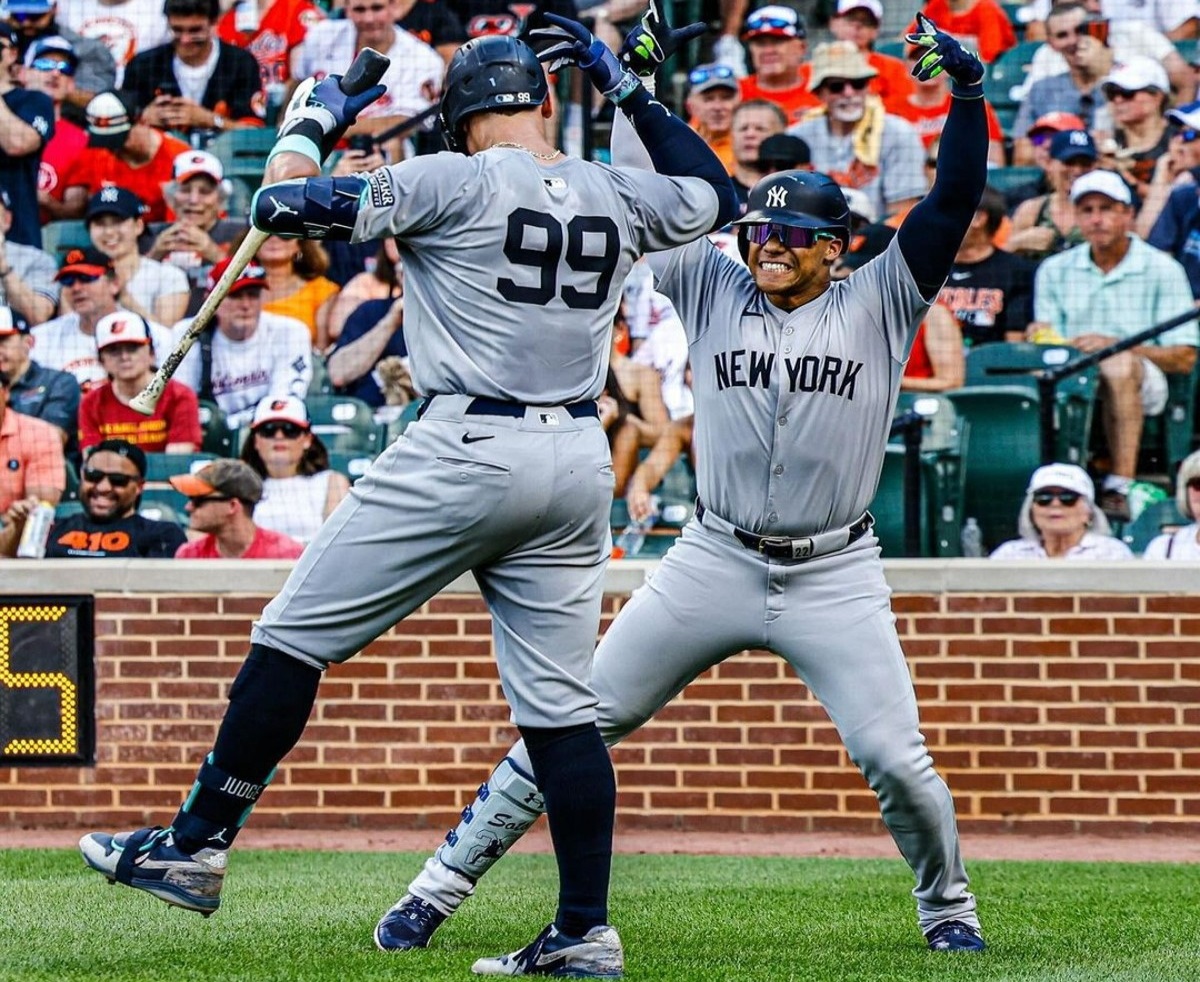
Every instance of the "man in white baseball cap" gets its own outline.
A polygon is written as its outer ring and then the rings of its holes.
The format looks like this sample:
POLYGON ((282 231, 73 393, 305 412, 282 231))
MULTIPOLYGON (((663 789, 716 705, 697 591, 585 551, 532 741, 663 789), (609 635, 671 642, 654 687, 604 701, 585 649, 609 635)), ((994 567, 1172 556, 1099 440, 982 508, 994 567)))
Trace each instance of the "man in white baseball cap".
MULTIPOLYGON (((1131 233, 1134 217, 1131 189, 1112 171, 1094 170, 1075 179, 1070 194, 1085 242, 1045 260, 1036 272, 1033 319, 1027 337, 1040 329, 1064 339, 1083 353, 1098 352, 1119 340, 1193 309, 1192 295, 1184 269, 1174 258, 1146 244, 1131 233)), ((1191 373, 1200 339, 1195 321, 1176 326, 1149 342, 1100 361, 1104 429, 1111 456, 1111 473, 1105 478, 1098 504, 1112 520, 1127 521, 1130 515, 1126 494, 1135 477, 1144 418, 1162 413, 1169 393, 1165 373, 1191 373)))

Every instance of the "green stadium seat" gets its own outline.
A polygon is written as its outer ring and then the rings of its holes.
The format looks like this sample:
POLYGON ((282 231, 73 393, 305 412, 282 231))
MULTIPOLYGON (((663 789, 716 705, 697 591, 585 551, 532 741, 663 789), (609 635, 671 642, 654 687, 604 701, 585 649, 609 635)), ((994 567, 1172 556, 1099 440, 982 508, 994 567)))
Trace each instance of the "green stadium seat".
POLYGON ((85 222, 81 220, 61 220, 48 223, 42 229, 42 248, 55 259, 58 264, 72 248, 84 248, 90 246, 91 242, 85 222))
POLYGON ((207 150, 220 159, 224 169, 225 177, 242 180, 251 193, 261 185, 267 157, 276 142, 276 131, 272 128, 229 129, 221 133, 208 145, 207 150))
POLYGON ((383 448, 387 429, 375 422, 372 408, 366 403, 354 397, 334 395, 315 395, 305 399, 313 432, 317 434, 330 452, 335 452, 377 455, 383 448))
POLYGON ((325 356, 315 351, 312 358, 313 372, 306 398, 316 396, 333 394, 333 389, 330 380, 325 356))
POLYGON ((1019 187, 1030 184, 1040 179, 1043 173, 1042 169, 1034 166, 1008 166, 989 169, 987 179, 988 186, 1003 194, 1007 194, 1019 187))
POLYGON ((1033 55, 1043 42, 1037 41, 1023 41, 1000 56, 986 68, 984 79, 984 95, 998 113, 1002 108, 1007 109, 1019 106, 1023 94, 1020 90, 1024 85, 1033 55))
POLYGON ((143 491, 138 509, 139 513, 155 520, 174 521, 185 528, 189 521, 186 510, 187 497, 169 486, 153 487, 148 486, 143 491))
POLYGON ((63 500, 55 507, 55 521, 60 521, 78 514, 82 514, 84 510, 82 502, 75 500, 67 501, 63 500))
POLYGON ((1200 360, 1192 372, 1186 375, 1167 373, 1168 401, 1164 412, 1158 416, 1146 418, 1143 431, 1141 459, 1138 470, 1165 474, 1172 479, 1181 461, 1193 450, 1195 405, 1197 386, 1197 374, 1200 370, 1200 360))
POLYGON ((240 177, 227 178, 230 182, 231 193, 226 209, 229 218, 239 220, 247 219, 254 190, 246 180, 240 177))
POLYGON ((1184 61, 1190 65, 1200 50, 1200 39, 1193 38, 1177 40, 1173 42, 1184 61))
POLYGON ((228 425, 225 414, 215 402, 199 400, 199 416, 203 434, 201 451, 219 457, 228 457, 233 455, 234 432, 228 425))
POLYGON ((1173 496, 1166 500, 1154 503, 1145 508, 1132 523, 1127 523, 1121 533, 1122 540, 1136 553, 1141 554, 1153 539, 1165 531, 1174 530, 1185 525, 1190 524, 1190 520, 1180 515, 1173 496))
POLYGON ((891 41, 876 42, 873 46, 873 50, 878 54, 897 58, 903 60, 907 60, 907 52, 909 45, 903 40, 889 40, 891 41))
POLYGON ((1018 513, 1029 477, 1041 463, 1040 402, 1037 392, 1023 385, 974 385, 947 393, 959 414, 968 421, 970 437, 966 455, 963 515, 975 517, 981 527, 985 549, 989 551, 1005 540, 1016 537, 1018 513))
MULTIPOLYGON (((1075 349, 1065 345, 1041 345, 1024 342, 983 344, 969 349, 966 361, 966 385, 1019 385, 1040 396, 1036 375, 1032 373, 1042 369, 1061 367, 1080 355, 1075 349)), ((1093 422, 1095 401, 1100 371, 1094 366, 1060 381, 1055 389, 1057 430, 1055 460, 1086 466, 1093 422)))
POLYGON ((330 452, 329 457, 330 468, 344 475, 353 483, 362 476, 374 461, 375 457, 371 455, 337 452, 330 452))
POLYGON ((150 453, 146 455, 147 460, 146 479, 148 483, 166 483, 170 477, 189 473, 198 469, 214 458, 214 454, 201 452, 192 454, 180 454, 150 453))

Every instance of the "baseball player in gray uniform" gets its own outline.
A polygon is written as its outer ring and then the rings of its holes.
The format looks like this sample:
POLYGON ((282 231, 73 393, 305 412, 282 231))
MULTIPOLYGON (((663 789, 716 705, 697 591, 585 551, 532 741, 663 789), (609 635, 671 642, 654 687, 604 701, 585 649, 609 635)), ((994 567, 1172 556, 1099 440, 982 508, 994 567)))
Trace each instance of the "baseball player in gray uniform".
MULTIPOLYGON (((976 951, 985 948, 960 852, 952 797, 933 767, 919 725, 914 692, 900 646, 868 505, 875 494, 903 369, 917 327, 946 277, 985 185, 987 138, 978 59, 922 17, 919 33, 908 38, 928 49, 915 70, 925 77, 944 69, 953 79, 955 97, 943 135, 938 177, 927 198, 913 209, 886 252, 842 282, 830 282, 830 267, 847 245, 849 214, 842 191, 824 175, 789 170, 766 177, 749 194, 748 213, 736 223, 746 269, 703 240, 649 258, 661 291, 672 299, 688 332, 692 365, 700 506, 651 579, 626 604, 599 644, 592 677, 604 740, 611 745, 638 728, 698 675, 743 649, 768 649, 783 657, 826 708, 854 761, 878 797, 883 819, 914 874, 919 927, 932 950, 976 951)), ((375 930, 377 943, 388 949, 422 948, 488 869, 536 819, 542 805, 527 749, 518 743, 492 774, 462 819, 375 930)), ((613 134, 616 159, 625 159, 624 131, 613 134)))
POLYGON ((560 20, 572 37, 567 54, 629 118, 654 158, 657 173, 567 159, 544 139, 548 86, 536 53, 519 39, 492 35, 465 43, 447 68, 441 113, 452 152, 414 159, 364 175, 321 178, 319 164, 370 98, 345 96, 334 79, 304 83, 291 104, 252 210, 255 226, 278 234, 359 241, 394 235, 406 270, 406 333, 416 386, 426 397, 419 419, 375 462, 305 551, 283 589, 254 625, 250 655, 231 688, 228 711, 191 792, 170 826, 119 834, 91 833, 80 841, 86 863, 111 878, 206 915, 217 909, 229 845, 307 722, 324 667, 348 659, 463 573, 473 571, 493 618, 498 671, 548 812, 561 874, 556 918, 515 960, 531 974, 619 975, 624 962, 620 939, 606 921, 615 789, 609 757, 596 726, 596 696, 588 684, 610 547, 611 461, 595 402, 604 384, 611 325, 626 275, 641 253, 678 247, 729 221, 736 212, 736 194, 719 160, 580 24, 560 20))

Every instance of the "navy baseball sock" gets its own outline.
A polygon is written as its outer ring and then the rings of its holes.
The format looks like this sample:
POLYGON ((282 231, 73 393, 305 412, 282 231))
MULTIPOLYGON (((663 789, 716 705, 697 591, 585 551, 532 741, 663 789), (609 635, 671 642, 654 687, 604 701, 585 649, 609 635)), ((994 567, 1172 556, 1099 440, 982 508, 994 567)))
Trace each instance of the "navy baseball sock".
POLYGON ((306 727, 322 672, 276 649, 254 643, 229 693, 229 704, 213 750, 202 763, 193 788, 172 824, 177 846, 189 854, 206 847, 226 847, 231 844, 270 779, 279 761, 291 750, 306 727))
POLYGON ((610 875, 616 790, 611 758, 594 723, 564 728, 540 728, 520 727, 532 763, 537 784, 543 795, 559 873, 560 893, 555 925, 565 934, 581 938, 590 928, 607 923, 607 903, 610 875))

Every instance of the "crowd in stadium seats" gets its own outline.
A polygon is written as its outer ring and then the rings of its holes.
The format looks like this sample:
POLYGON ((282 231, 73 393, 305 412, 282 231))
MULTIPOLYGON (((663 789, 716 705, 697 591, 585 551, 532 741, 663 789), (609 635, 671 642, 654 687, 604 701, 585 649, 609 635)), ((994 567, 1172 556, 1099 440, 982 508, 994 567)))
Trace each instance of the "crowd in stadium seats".
MULTIPOLYGON (((304 544, 372 459, 419 411, 404 339, 403 260, 392 241, 353 244, 269 238, 235 284, 149 418, 128 406, 188 324, 248 230, 247 213, 279 115, 300 79, 343 69, 363 44, 391 55, 387 95, 360 118, 326 168, 349 175, 442 147, 432 115, 445 62, 468 37, 542 27, 544 10, 585 16, 613 44, 643 11, 629 0, 545 0, 521 8, 487 0, 6 0, 0 30, 0 444, 16 466, 0 473, 0 554, 12 554, 24 518, 40 499, 59 505, 62 534, 84 543, 91 524, 123 522, 152 509, 205 544, 199 555, 282 554, 292 547, 261 543, 260 527, 304 544), (210 469, 206 496, 178 490, 199 467, 210 469), (240 456, 250 473, 211 468, 240 456)), ((986 64, 991 180, 946 286, 918 332, 902 385, 910 395, 949 393, 942 409, 969 421, 983 401, 957 397, 964 387, 1022 386, 1027 400, 1043 398, 1029 372, 1029 349, 1085 356, 1174 318, 1174 325, 1058 384, 1076 430, 1058 433, 1071 483, 1049 489, 1079 496, 1081 527, 1094 537, 1103 517, 1147 555, 1194 558, 1194 541, 1153 534, 1194 514, 1197 323, 1183 319, 1200 298, 1200 0, 1145 5, 1125 0, 928 0, 922 12, 979 52, 986 64), (989 347, 1011 353, 1015 367, 1001 364, 976 353, 989 347)), ((695 44, 659 87, 724 161, 742 196, 765 174, 794 167, 827 172, 843 185, 851 208, 853 243, 834 274, 845 277, 880 253, 932 180, 950 97, 945 78, 915 83, 905 36, 912 12, 871 0, 710 1, 676 8, 720 24, 720 35, 695 44)), ((683 523, 662 517, 690 513, 691 398, 683 324, 640 263, 626 285, 602 407, 616 465, 620 518, 643 519, 657 507, 665 539, 683 523)), ((1046 489, 1031 484, 1004 507, 1023 527, 1002 555, 1046 546, 1035 531, 1046 489)), ((138 524, 122 548, 48 545, 51 555, 167 555, 164 538, 138 524)), ((555 138, 571 153, 587 149, 562 121, 589 101, 567 82, 556 87, 555 138)), ((987 550, 1016 528, 980 515, 987 550)), ((956 521, 976 499, 967 466, 956 521)), ((729 258, 741 260, 729 230, 711 236, 729 258)))

